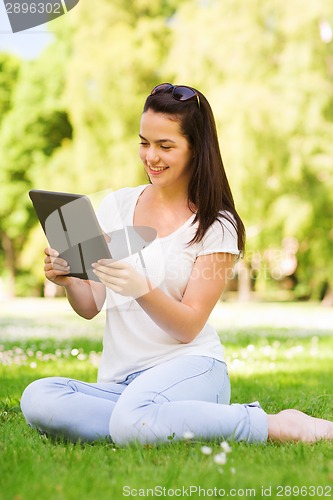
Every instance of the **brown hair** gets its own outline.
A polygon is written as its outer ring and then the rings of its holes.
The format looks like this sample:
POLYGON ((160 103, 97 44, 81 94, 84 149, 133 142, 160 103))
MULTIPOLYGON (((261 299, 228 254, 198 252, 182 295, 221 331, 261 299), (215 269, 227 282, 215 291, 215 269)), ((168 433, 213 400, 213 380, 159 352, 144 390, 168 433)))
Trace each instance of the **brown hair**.
POLYGON ((208 229, 219 217, 226 219, 235 227, 238 235, 238 248, 243 254, 245 245, 245 229, 243 223, 236 210, 232 194, 224 167, 219 146, 215 120, 210 105, 204 95, 195 89, 199 97, 200 107, 196 98, 180 101, 173 98, 171 92, 161 92, 147 97, 144 107, 143 112, 151 110, 157 113, 169 115, 178 120, 180 125, 181 131, 188 139, 194 154, 191 166, 192 174, 188 189, 189 208, 196 207, 196 216, 193 224, 198 221, 198 229, 191 243, 200 242, 208 229))

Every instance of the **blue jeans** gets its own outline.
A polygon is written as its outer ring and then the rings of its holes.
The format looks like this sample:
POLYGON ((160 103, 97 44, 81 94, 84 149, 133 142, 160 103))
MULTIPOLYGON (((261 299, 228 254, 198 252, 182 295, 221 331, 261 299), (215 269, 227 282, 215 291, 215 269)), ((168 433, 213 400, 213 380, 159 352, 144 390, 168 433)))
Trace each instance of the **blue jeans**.
POLYGON ((26 388, 21 398, 21 408, 29 425, 49 435, 63 437, 72 441, 85 441, 90 442, 108 437, 117 445, 124 445, 130 442, 153 443, 167 440, 171 435, 175 439, 182 439, 186 433, 191 432, 196 438, 211 439, 219 438, 259 442, 266 441, 268 432, 267 416, 257 403, 247 405, 239 404, 230 404, 230 385, 226 364, 209 357, 193 356, 186 355, 173 359, 146 370, 130 375, 121 383, 89 383, 61 377, 46 378, 35 381, 26 388))

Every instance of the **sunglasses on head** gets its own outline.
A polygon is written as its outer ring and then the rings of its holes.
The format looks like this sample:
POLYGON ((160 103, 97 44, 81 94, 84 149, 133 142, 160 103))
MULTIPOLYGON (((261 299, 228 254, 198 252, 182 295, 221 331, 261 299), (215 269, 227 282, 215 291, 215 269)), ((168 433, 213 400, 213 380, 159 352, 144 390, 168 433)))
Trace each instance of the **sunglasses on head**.
POLYGON ((169 83, 162 83, 153 88, 150 94, 151 95, 170 92, 173 98, 179 101, 185 101, 196 98, 198 105, 200 109, 200 101, 198 93, 192 88, 187 86, 181 85, 173 85, 169 83))

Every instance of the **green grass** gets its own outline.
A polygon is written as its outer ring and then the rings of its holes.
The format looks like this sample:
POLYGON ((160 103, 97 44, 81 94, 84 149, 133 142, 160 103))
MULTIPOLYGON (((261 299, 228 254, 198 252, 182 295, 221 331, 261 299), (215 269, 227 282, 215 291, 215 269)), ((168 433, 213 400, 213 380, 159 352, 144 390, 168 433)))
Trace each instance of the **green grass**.
MULTIPOLYGON (((158 496, 164 498, 179 495, 192 498, 204 498, 218 496, 263 498, 262 487, 268 498, 325 498, 333 496, 333 443, 320 442, 313 445, 303 444, 275 444, 249 445, 245 443, 231 443, 232 451, 227 456, 227 463, 221 466, 214 461, 214 456, 221 452, 219 440, 213 443, 194 441, 170 442, 164 445, 118 448, 108 443, 89 445, 55 442, 39 435, 27 426, 19 408, 20 395, 27 384, 38 377, 61 375, 95 381, 100 350, 103 318, 88 322, 76 317, 67 310, 57 310, 56 314, 46 314, 42 304, 38 302, 38 310, 15 308, 0 315, 1 342, 0 361, 0 500, 40 500, 115 499, 158 496), (212 454, 204 455, 201 450, 203 444, 212 448, 212 454)), ((332 365, 333 353, 333 327, 318 328, 310 320, 315 311, 304 304, 293 309, 288 305, 278 310, 284 312, 287 325, 289 313, 292 327, 270 325, 273 319, 246 327, 234 318, 250 306, 224 304, 220 310, 234 321, 220 324, 219 328, 229 366, 232 385, 232 402, 247 402, 258 400, 269 413, 288 407, 295 407, 312 415, 332 419, 333 415, 332 365), (308 313, 309 320, 304 328, 304 319, 308 313), (298 328, 295 314, 300 314, 298 328)), ((262 319, 268 306, 255 304, 254 310, 262 319)))

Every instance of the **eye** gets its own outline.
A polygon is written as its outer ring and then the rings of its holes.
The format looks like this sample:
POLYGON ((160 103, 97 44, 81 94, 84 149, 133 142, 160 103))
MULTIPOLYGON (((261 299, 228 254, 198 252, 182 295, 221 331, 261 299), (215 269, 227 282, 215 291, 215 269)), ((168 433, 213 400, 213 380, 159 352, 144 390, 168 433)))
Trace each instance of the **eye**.
POLYGON ((169 146, 161 145, 161 149, 166 150, 170 150, 171 148, 171 146, 169 146))
POLYGON ((142 146, 147 146, 150 145, 146 142, 142 142, 142 140, 139 144, 142 146))

